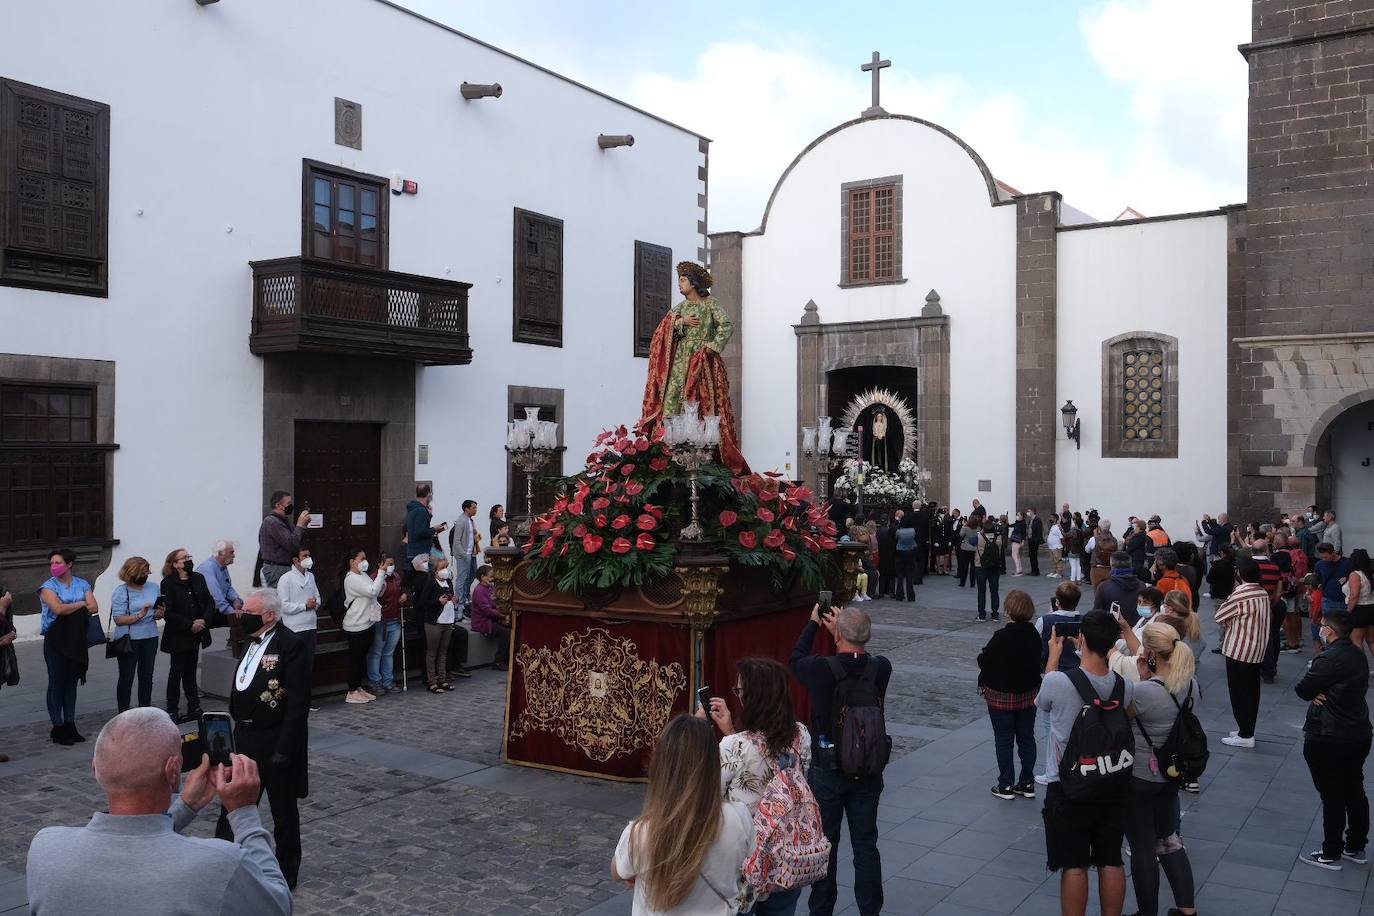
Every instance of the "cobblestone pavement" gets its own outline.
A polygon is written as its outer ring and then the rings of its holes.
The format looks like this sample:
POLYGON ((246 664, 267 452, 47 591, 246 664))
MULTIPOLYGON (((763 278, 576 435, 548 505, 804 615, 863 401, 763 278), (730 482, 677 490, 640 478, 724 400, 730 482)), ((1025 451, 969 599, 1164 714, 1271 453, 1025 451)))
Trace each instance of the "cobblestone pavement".
MULTIPOLYGON (((359 707, 328 700, 312 718, 312 795, 302 803, 304 862, 295 912, 306 914, 628 914, 629 895, 607 875, 614 842, 641 802, 641 788, 500 764, 504 680, 484 670, 444 697, 414 690, 359 707)), ((1057 914, 1057 880, 1046 875, 1038 803, 999 801, 987 792, 995 777, 990 728, 975 689, 975 658, 994 626, 974 621, 972 590, 958 589, 950 578, 929 578, 915 604, 881 601, 864 604, 875 620, 873 649, 894 661, 887 715, 896 746, 879 815, 888 913, 1057 914)), ((1257 749, 1233 753, 1216 741, 1232 727, 1219 657, 1207 655, 1200 670, 1206 697, 1201 717, 1215 740, 1202 796, 1186 796, 1184 829, 1206 914, 1374 914, 1374 891, 1367 889, 1368 868, 1349 865, 1340 873, 1322 872, 1294 861, 1320 832, 1317 802, 1301 757, 1302 706, 1290 691, 1306 659, 1284 655, 1278 685, 1266 687, 1257 749)), ((23 684, 0 692, 0 748, 13 759, 0 767, 7 802, 0 809, 0 914, 25 912, 23 869, 29 839, 42 825, 83 823, 104 801, 89 772, 91 742, 64 750, 48 742, 42 694, 44 683, 40 647, 28 643, 19 649, 23 684)), ((90 738, 113 712, 113 664, 97 659, 79 701, 79 726, 90 738)), ((1006 577, 1002 591, 1025 587, 1043 610, 1056 579, 1006 577)), ((853 913, 848 841, 841 848, 841 912, 853 913)), ((191 831, 210 836, 214 812, 204 812, 191 831)), ((165 658, 159 658, 158 689, 165 677, 165 658)))

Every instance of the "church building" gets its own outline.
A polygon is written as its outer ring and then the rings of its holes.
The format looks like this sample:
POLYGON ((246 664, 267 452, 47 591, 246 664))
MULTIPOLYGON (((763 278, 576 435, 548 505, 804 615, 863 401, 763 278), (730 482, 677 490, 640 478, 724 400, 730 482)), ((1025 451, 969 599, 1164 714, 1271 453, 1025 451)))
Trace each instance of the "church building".
POLYGON ((1173 537, 1191 538, 1195 519, 1229 510, 1235 521, 1269 520, 1315 503, 1336 508, 1350 545, 1374 543, 1374 258, 1374 211, 1369 169, 1374 113, 1374 3, 1332 4, 1324 19, 1296 0, 1256 0, 1253 41, 1240 47, 1250 66, 1249 201, 1203 212, 1094 222, 1052 191, 1018 193, 998 179, 979 153, 940 125, 880 107, 878 55, 867 65, 874 81, 872 106, 809 143, 779 177, 756 230, 711 235, 712 264, 720 301, 738 303, 737 398, 745 451, 756 466, 789 468, 794 476, 824 485, 836 476, 828 462, 805 457, 802 430, 829 416, 836 426, 863 427, 858 452, 869 468, 908 457, 927 473, 925 496, 966 510, 975 498, 992 510, 1096 508, 1120 531, 1128 515, 1160 514, 1173 537))

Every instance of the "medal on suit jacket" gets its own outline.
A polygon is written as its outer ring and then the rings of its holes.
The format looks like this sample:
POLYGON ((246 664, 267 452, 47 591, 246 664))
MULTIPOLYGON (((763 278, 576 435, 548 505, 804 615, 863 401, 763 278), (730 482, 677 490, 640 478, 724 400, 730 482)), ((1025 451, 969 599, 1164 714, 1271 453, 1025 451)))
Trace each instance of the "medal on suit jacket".
MULTIPOLYGON (((251 642, 236 672, 235 688, 241 692, 247 690, 256 677, 259 666, 269 672, 275 668, 280 657, 276 655, 267 655, 267 650, 276 630, 275 625, 272 630, 260 639, 251 642)), ((269 704, 275 707, 275 699, 269 704)))

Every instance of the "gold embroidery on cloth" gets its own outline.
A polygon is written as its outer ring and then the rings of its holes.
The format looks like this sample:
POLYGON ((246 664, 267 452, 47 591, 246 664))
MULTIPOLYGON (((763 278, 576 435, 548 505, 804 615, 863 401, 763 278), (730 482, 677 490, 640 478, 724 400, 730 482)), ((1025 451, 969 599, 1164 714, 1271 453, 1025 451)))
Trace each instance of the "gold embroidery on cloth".
POLYGON ((564 634, 559 648, 520 646, 515 659, 523 674, 527 705, 511 726, 510 739, 518 739, 533 731, 549 732, 593 760, 603 762, 614 757, 625 756, 652 745, 670 717, 674 699, 686 686, 686 676, 681 663, 664 664, 640 658, 634 641, 614 636, 602 628, 589 628, 581 633, 564 634))

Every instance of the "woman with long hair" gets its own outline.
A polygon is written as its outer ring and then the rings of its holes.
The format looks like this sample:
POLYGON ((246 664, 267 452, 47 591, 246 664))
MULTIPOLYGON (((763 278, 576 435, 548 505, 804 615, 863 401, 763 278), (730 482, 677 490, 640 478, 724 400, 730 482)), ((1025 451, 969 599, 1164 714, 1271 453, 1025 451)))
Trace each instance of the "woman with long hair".
POLYGON ((1166 618, 1174 619, 1180 622, 1180 631, 1193 654, 1195 666, 1201 658, 1206 646, 1199 617, 1194 609, 1187 593, 1176 589, 1168 592, 1165 596, 1162 612, 1166 618))
POLYGON ((164 602, 164 625, 160 643, 160 650, 169 655, 169 668, 166 686, 166 711, 176 721, 195 721, 202 713, 197 675, 199 651, 212 643, 209 628, 216 613, 214 601, 204 576, 194 570, 194 561, 187 549, 179 548, 169 552, 161 569, 160 596, 164 602), (186 697, 187 711, 183 719, 178 717, 181 693, 186 697))
POLYGON ((1351 572, 1342 586, 1351 618, 1351 642, 1359 650, 1367 649, 1374 654, 1374 612, 1374 585, 1370 584, 1374 577, 1370 555, 1365 548, 1357 548, 1350 554, 1351 572))
MULTIPOLYGON (((724 736, 719 745, 721 780, 725 801, 744 803, 752 814, 757 808, 766 786, 781 767, 797 768, 800 781, 804 781, 811 759, 811 739, 808 729, 796 719, 791 699, 789 672, 776 660, 764 658, 744 658, 736 662, 737 682, 733 690, 741 709, 737 723, 726 700, 719 697, 711 697, 709 714, 724 736)), ((740 910, 756 916, 791 916, 804 888, 798 888, 773 893, 754 903, 752 909, 740 910)), ((749 905, 752 891, 742 896, 741 904, 749 905)), ((708 710, 698 709, 698 716, 704 716, 708 710)))
POLYGON ((754 846, 753 820, 746 805, 721 799, 720 755, 712 727, 702 719, 681 713, 668 722, 652 755, 643 810, 621 833, 612 864, 612 877, 634 886, 633 916, 657 914, 735 914, 743 867, 754 846))
POLYGON ((1159 873, 1162 869, 1170 886, 1177 911, 1187 916, 1195 914, 1193 874, 1187 852, 1176 830, 1179 783, 1166 774, 1167 762, 1157 758, 1154 751, 1162 749, 1178 717, 1179 707, 1191 697, 1195 708, 1201 699, 1196 684, 1194 655, 1172 625, 1155 620, 1144 627, 1141 652, 1137 657, 1140 679, 1134 691, 1135 720, 1132 724, 1144 738, 1137 746, 1127 820, 1127 836, 1132 856, 1132 877, 1139 914, 1158 913, 1159 873))
MULTIPOLYGON (((1021 557, 1022 544, 1026 540, 1027 530, 1027 524, 1024 511, 1017 511, 1015 521, 1011 523, 1008 538, 1010 552, 1015 568, 1014 576, 1023 576, 1021 557)), ((1007 521, 1004 515, 1003 522, 1007 521)))
POLYGON ((353 548, 347 555, 340 571, 343 607, 342 626, 348 649, 346 704, 361 704, 373 701, 378 696, 364 689, 368 653, 372 645, 375 624, 383 618, 379 598, 385 587, 388 575, 386 566, 382 563, 370 579, 367 574, 370 568, 365 551, 353 548))

